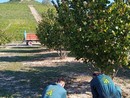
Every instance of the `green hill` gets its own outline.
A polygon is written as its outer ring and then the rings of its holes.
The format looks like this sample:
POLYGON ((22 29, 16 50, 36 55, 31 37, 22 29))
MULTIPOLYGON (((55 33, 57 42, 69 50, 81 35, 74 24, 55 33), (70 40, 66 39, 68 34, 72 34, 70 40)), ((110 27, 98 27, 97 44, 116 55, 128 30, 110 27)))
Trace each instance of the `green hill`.
POLYGON ((0 4, 0 32, 1 34, 4 33, 8 35, 7 37, 9 36, 12 41, 22 40, 23 38, 23 34, 26 29, 27 33, 35 33, 37 25, 37 23, 34 18, 28 6, 29 5, 33 5, 35 8, 39 13, 39 14, 46 13, 47 9, 53 6, 49 5, 44 5, 40 3, 36 2, 32 0, 24 0, 21 2, 12 2, 0 4))

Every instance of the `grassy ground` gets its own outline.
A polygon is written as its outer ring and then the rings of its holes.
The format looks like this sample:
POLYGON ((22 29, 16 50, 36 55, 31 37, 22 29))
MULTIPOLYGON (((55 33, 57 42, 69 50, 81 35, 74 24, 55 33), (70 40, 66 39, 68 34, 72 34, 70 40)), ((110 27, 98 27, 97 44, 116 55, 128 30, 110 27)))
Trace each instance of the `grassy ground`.
POLYGON ((40 14, 44 12, 46 12, 49 7, 49 6, 44 5, 37 2, 32 1, 34 0, 29 1, 27 0, 22 0, 24 1, 20 3, 18 2, 6 3, 0 4, 0 31, 7 33, 13 40, 23 40, 23 34, 26 29, 27 33, 35 33, 36 31, 37 24, 32 14, 31 13, 30 8, 29 10, 28 5, 34 5, 40 14))
MULTIPOLYGON (((68 94, 68 98, 92 98, 91 96, 90 85, 89 83, 91 79, 91 73, 87 66, 81 62, 77 61, 72 57, 67 57, 69 58, 60 60, 56 52, 54 51, 50 51, 44 47, 38 47, 40 46, 32 47, 26 47, 24 43, 23 46, 19 45, 14 47, 12 45, 8 46, 5 48, 0 48, 0 98, 40 98, 43 90, 48 83, 53 82, 59 77, 64 77, 67 81, 66 87, 68 94)), ((117 77, 116 77, 114 81, 126 92, 129 92, 130 88, 130 70, 128 69, 124 69, 126 70, 121 70, 117 77)), ((128 93, 127 97, 123 97, 126 98, 130 98, 130 94, 128 93)))
POLYGON ((43 89, 49 82, 53 82, 59 77, 67 77, 65 78, 69 80, 67 81, 71 81, 72 79, 68 77, 64 74, 62 73, 66 73, 73 72, 82 73, 82 71, 85 71, 85 66, 75 66, 74 64, 80 65, 79 63, 73 62, 69 63, 65 62, 53 63, 48 63, 55 59, 59 57, 58 56, 56 52, 51 53, 46 49, 39 47, 31 48, 33 47, 26 47, 28 48, 22 47, 16 47, 14 48, 8 48, 0 49, 0 92, 0 98, 3 97, 9 97, 16 98, 20 97, 27 98, 40 98, 43 89), (50 60, 48 61, 46 63, 46 60, 50 60), (69 65, 72 64, 72 66, 69 65))
POLYGON ((6 4, 0 4, 0 30, 1 30, 7 33, 11 36, 12 36, 12 38, 16 40, 22 38, 23 38, 23 34, 25 29, 27 32, 35 32, 36 24, 35 20, 30 11, 27 5, 26 4, 16 3, 8 3, 6 4))
POLYGON ((45 14, 47 13, 48 9, 51 9, 55 10, 55 8, 51 5, 52 6, 48 5, 38 4, 34 4, 35 9, 36 8, 40 15, 45 14), (43 7, 44 5, 44 9, 43 7))

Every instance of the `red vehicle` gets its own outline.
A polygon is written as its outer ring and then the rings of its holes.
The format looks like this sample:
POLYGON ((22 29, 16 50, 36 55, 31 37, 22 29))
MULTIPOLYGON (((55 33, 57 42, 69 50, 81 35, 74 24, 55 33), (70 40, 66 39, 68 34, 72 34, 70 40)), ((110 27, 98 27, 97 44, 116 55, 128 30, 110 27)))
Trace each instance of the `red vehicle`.
POLYGON ((37 41, 39 42, 39 40, 36 34, 32 33, 25 33, 24 36, 25 42, 26 40, 26 45, 32 45, 32 42, 34 41, 38 42, 37 41))

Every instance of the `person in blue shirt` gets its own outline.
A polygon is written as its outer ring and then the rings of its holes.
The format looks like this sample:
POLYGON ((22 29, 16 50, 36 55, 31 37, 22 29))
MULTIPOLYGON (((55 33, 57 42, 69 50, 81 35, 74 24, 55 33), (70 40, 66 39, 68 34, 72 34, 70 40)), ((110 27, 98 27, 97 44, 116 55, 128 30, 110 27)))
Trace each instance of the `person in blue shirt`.
POLYGON ((90 85, 92 93, 93 98, 121 98, 122 94, 120 93, 122 93, 120 87, 116 86, 113 81, 110 77, 104 74, 98 73, 94 73, 93 76, 94 76, 90 83, 90 85))
POLYGON ((63 78, 59 78, 61 79, 58 79, 57 83, 52 84, 48 85, 44 91, 43 90, 42 98, 66 98, 67 96, 67 92, 64 88, 65 84, 65 80, 63 78))

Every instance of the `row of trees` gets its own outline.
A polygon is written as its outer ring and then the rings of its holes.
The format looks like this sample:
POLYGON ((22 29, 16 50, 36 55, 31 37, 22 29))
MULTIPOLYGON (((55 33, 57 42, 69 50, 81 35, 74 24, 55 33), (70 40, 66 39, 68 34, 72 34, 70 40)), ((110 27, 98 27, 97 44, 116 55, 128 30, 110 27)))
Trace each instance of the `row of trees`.
POLYGON ((1 30, 0 31, 0 45, 5 45, 5 44, 10 42, 11 40, 8 34, 5 32, 1 30))
POLYGON ((70 51, 75 55, 77 59, 81 59, 86 63, 90 63, 92 64, 94 68, 98 69, 102 72, 109 74, 113 73, 113 71, 117 71, 120 67, 128 65, 129 61, 130 40, 130 10, 129 6, 125 3, 121 1, 117 1, 111 4, 110 4, 109 0, 63 0, 61 1, 57 0, 57 4, 53 2, 52 2, 55 7, 57 12, 56 13, 52 10, 49 10, 47 16, 43 15, 43 19, 41 23, 39 23, 37 30, 37 34, 42 44, 46 45, 50 48, 57 49, 62 50, 60 49, 65 49, 70 51))
POLYGON ((50 0, 42 0, 42 3, 45 4, 51 4, 50 0))
POLYGON ((22 0, 10 0, 10 2, 16 2, 17 1, 18 2, 22 0))

